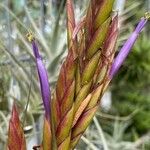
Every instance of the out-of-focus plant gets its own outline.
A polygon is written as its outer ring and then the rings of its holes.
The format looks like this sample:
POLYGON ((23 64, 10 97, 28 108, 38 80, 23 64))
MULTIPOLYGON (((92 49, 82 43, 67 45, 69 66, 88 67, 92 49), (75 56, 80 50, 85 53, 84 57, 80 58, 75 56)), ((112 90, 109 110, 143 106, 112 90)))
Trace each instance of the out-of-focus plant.
POLYGON ((87 149, 89 148, 93 150, 97 150, 101 149, 108 150, 121 150, 119 149, 125 150, 136 149, 134 142, 124 141, 123 138, 126 130, 129 125, 128 121, 124 122, 123 121, 121 122, 117 120, 117 117, 115 121, 115 122, 111 128, 112 132, 113 133, 104 132, 104 130, 102 130, 101 122, 102 120, 99 122, 97 118, 98 118, 98 116, 93 119, 93 123, 87 130, 79 144, 80 147, 81 145, 81 148, 87 147, 87 149))
POLYGON ((150 135, 149 132, 137 140, 136 141, 132 141, 125 139, 124 138, 125 135, 131 123, 131 118, 133 114, 130 115, 125 117, 119 117, 107 115, 104 117, 103 115, 104 120, 101 117, 99 122, 98 119, 99 114, 96 116, 98 117, 93 119, 93 124, 89 127, 84 135, 81 139, 80 143, 79 144, 80 148, 78 149, 83 148, 86 150, 90 149, 93 150, 98 150, 102 149, 107 150, 121 150, 119 149, 126 150, 136 150, 143 149, 148 150, 149 148, 148 146, 150 137, 148 136, 150 135), (114 123, 111 127, 111 124, 108 125, 108 127, 111 132, 110 131, 109 133, 107 128, 106 133, 102 128, 101 124, 105 119, 112 119, 114 120, 114 123))
POLYGON ((149 112, 150 97, 149 93, 150 79, 149 75, 150 71, 150 66, 149 68, 150 62, 149 58, 150 56, 150 51, 149 53, 150 46, 148 43, 148 38, 147 36, 143 34, 135 45, 133 49, 133 53, 129 57, 123 66, 118 76, 115 80, 115 83, 117 83, 117 86, 114 86, 113 90, 115 94, 114 95, 114 106, 118 108, 114 110, 116 111, 115 112, 120 114, 121 115, 127 115, 138 108, 139 111, 135 116, 133 119, 133 123, 131 129, 132 130, 136 130, 136 133, 140 134, 144 134, 145 132, 149 131, 149 125, 150 121, 149 112), (120 101, 121 99, 121 103, 120 105, 120 101), (121 80, 124 79, 123 81, 121 80), (117 93, 115 92, 118 91, 117 93))
MULTIPOLYGON (((109 83, 117 72, 120 67, 129 53, 139 34, 146 24, 150 16, 149 12, 141 19, 136 28, 122 48, 114 60, 116 40, 117 42, 118 28, 118 15, 112 16, 112 7, 115 0, 101 1, 90 1, 90 3, 86 14, 76 26, 74 15, 73 5, 71 0, 67 0, 67 14, 68 48, 68 54, 63 64, 62 65, 54 93, 51 101, 50 95, 48 79, 46 70, 42 62, 42 58, 39 53, 36 41, 32 34, 28 34, 29 41, 32 42, 33 49, 40 82, 41 92, 45 110, 45 118, 43 132, 43 141, 40 147, 45 150, 54 149, 63 149, 67 150, 75 148, 80 138, 90 123, 98 108, 100 100, 109 83)), ((16 126, 9 132, 8 145, 12 142, 11 138, 16 134, 17 137, 18 133, 12 131, 17 131, 16 126)), ((19 132, 18 141, 23 141, 24 137, 19 132)), ((17 122, 13 123, 17 125, 17 122)), ((12 125, 10 124, 10 130, 12 125)), ((38 148, 39 146, 33 148, 38 148)))

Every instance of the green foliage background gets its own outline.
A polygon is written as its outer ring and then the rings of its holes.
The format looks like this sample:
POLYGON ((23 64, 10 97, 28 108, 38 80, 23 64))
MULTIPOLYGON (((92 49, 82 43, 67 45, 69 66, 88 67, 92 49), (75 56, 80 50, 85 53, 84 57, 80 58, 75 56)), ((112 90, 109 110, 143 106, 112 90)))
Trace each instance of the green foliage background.
MULTIPOLYGON (((120 116, 126 116, 130 114, 135 111, 136 111, 136 115, 132 118, 132 122, 128 129, 127 134, 130 134, 131 140, 135 140, 135 136, 134 136, 136 133, 136 136, 140 136, 150 131, 150 78, 150 45, 149 40, 150 36, 149 31, 150 28, 148 24, 147 27, 143 33, 142 33, 137 41, 134 46, 131 53, 123 65, 113 82, 112 88, 113 100, 113 107, 110 113, 117 114, 120 116)), ((136 9, 141 11, 136 11, 136 13, 132 16, 127 19, 127 22, 135 23, 145 11, 149 9, 149 1, 143 1, 136 9)), ((134 1, 128 1, 126 4, 126 8, 134 4, 134 1)), ((130 23, 130 27, 124 32, 130 32, 130 29, 134 30, 130 23)))
POLYGON ((119 73, 115 79, 113 85, 113 106, 114 106, 112 111, 116 114, 120 114, 122 116, 126 116, 133 112, 133 111, 137 110, 137 112, 132 121, 131 129, 135 129, 135 131, 139 134, 144 134, 144 133, 149 131, 150 127, 150 92, 149 94, 150 86, 150 56, 150 44, 147 35, 143 33, 138 40, 133 49, 131 53, 121 69, 119 73))

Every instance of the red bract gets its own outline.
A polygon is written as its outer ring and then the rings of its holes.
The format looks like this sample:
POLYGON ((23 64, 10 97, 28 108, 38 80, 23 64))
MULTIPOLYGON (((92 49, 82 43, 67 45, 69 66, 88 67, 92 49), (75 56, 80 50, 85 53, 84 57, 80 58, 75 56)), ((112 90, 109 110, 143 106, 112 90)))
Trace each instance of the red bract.
POLYGON ((15 103, 12 110, 12 113, 11 118, 9 124, 8 140, 8 150, 26 150, 26 143, 24 135, 23 129, 21 125, 21 123, 19 119, 19 117, 16 106, 15 107, 15 103))

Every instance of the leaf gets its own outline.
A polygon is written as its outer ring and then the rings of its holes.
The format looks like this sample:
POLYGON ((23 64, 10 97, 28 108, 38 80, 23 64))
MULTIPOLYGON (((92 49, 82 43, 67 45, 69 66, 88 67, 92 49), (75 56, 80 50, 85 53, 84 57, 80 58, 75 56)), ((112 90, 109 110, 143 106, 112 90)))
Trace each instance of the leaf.
POLYGON ((96 16, 94 25, 95 29, 99 28, 100 26, 101 25, 105 22, 110 15, 112 11, 113 3, 114 5, 114 0, 104 0, 99 9, 96 16))
POLYGON ((56 56, 55 57, 50 64, 47 70, 48 70, 52 73, 55 74, 53 73, 57 72, 57 68, 59 67, 56 67, 60 65, 61 56, 62 57, 65 52, 63 48, 61 52, 60 50, 60 53, 56 56))
POLYGON ((26 143, 24 134, 23 129, 20 122, 19 117, 15 104, 13 106, 11 118, 9 124, 8 140, 8 146, 7 144, 8 150, 26 150, 26 143))
POLYGON ((21 0, 17 1, 19 0, 14 0, 13 3, 15 11, 17 14, 22 12, 23 8, 25 4, 25 0, 21 0))

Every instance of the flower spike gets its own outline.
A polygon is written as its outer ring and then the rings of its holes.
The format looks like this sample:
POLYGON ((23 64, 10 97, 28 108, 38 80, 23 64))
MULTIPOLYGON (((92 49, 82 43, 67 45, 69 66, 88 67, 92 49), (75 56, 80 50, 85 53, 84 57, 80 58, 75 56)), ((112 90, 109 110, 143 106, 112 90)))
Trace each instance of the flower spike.
POLYGON ((110 70, 109 75, 109 79, 111 80, 118 71, 121 66, 131 50, 133 45, 138 37, 139 35, 139 34, 145 26, 147 22, 150 17, 150 15, 148 12, 147 14, 146 12, 145 17, 141 18, 141 19, 134 31, 129 38, 125 43, 121 49, 119 53, 115 59, 110 70))

